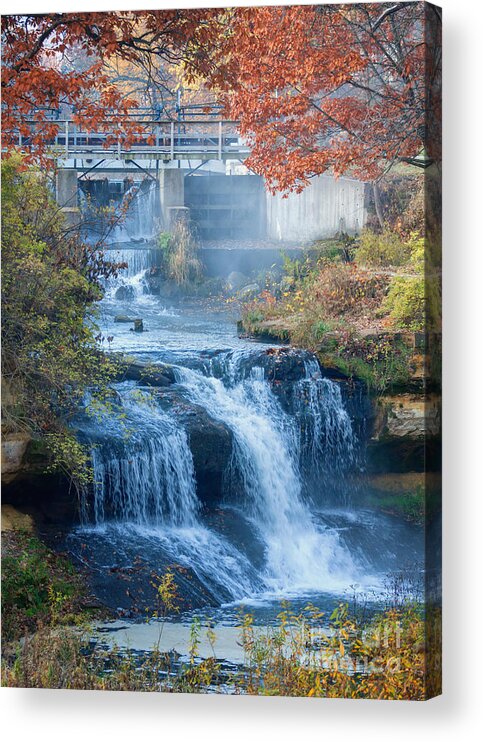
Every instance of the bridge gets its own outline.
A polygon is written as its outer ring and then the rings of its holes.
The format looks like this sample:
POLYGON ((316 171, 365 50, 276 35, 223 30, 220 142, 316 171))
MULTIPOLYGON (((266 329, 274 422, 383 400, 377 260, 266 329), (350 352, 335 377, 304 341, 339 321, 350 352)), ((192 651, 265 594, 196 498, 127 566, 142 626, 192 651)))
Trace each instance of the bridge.
POLYGON ((92 195, 103 189, 107 195, 111 192, 104 184, 113 181, 123 189, 129 188, 133 180, 147 180, 156 184, 156 207, 166 228, 187 213, 207 240, 223 236, 233 238, 240 236, 278 240, 308 241, 332 236, 337 232, 357 233, 364 225, 366 217, 364 184, 351 178, 334 178, 324 175, 312 179, 310 185, 300 194, 272 195, 265 191, 263 179, 258 176, 229 174, 225 166, 226 161, 244 161, 251 151, 237 131, 238 122, 214 114, 164 119, 153 113, 143 115, 138 112, 128 117, 128 124, 114 117, 100 122, 98 131, 90 132, 76 124, 73 118, 57 116, 46 121, 28 120, 31 134, 18 134, 18 145, 28 149, 45 130, 44 141, 58 161, 56 197, 68 221, 74 225, 80 220, 79 192, 92 188, 92 195), (105 181, 97 187, 94 181, 105 181), (208 179, 197 175, 212 175, 208 179), (213 165, 204 168, 210 160, 213 165))
MULTIPOLYGON (((135 134, 123 130, 123 125, 114 119, 104 121, 100 132, 89 132, 77 126, 72 119, 60 119, 46 122, 50 125, 55 124, 58 128, 57 134, 44 140, 54 154, 61 160, 78 160, 159 161, 166 163, 176 160, 200 160, 204 162, 211 160, 244 160, 251 151, 237 133, 237 122, 220 118, 208 119, 204 117, 176 120, 162 120, 128 117, 129 127, 135 134)), ((26 121, 32 132, 32 136, 18 135, 18 146, 28 148, 32 143, 32 137, 41 132, 46 123, 33 120, 26 121)), ((75 169, 84 169, 82 163, 74 165, 75 169)))

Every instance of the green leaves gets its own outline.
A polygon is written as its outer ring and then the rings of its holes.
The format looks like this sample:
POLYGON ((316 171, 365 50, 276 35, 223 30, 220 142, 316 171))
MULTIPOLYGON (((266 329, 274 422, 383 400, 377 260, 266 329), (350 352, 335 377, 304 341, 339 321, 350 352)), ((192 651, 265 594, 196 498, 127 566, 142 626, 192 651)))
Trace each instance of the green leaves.
POLYGON ((48 183, 38 171, 24 168, 24 162, 18 154, 2 160, 2 364, 5 384, 9 392, 3 405, 4 432, 28 432, 33 438, 42 438, 49 448, 53 466, 68 472, 83 485, 89 477, 86 452, 68 431, 67 425, 89 385, 102 394, 111 378, 113 364, 101 353, 96 337, 99 331, 90 318, 93 303, 102 296, 99 278, 110 268, 100 259, 92 269, 92 250, 67 228, 60 210, 53 199, 48 183))

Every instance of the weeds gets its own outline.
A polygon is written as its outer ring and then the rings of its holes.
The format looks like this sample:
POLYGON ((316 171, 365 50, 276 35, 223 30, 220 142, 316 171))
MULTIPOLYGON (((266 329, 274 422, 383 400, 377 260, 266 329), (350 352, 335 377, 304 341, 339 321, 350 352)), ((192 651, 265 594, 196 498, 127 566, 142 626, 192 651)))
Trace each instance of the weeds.
POLYGON ((203 270, 202 264, 198 256, 198 245, 190 225, 185 219, 180 219, 175 224, 172 233, 162 232, 158 238, 158 245, 163 254, 163 268, 168 277, 181 286, 200 281, 203 270))

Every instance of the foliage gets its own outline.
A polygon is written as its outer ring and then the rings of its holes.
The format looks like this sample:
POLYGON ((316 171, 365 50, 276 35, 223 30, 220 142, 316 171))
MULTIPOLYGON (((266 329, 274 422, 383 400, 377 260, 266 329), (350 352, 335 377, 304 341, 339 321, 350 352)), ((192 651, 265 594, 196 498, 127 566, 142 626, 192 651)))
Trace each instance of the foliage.
POLYGON ((407 161, 418 164, 416 157, 424 151, 428 160, 440 160, 441 93, 437 84, 427 85, 427 79, 437 82, 441 63, 439 34, 441 26, 439 12, 420 4, 398 3, 390 9, 373 4, 247 8, 235 9, 229 19, 229 30, 212 51, 218 75, 211 81, 221 87, 229 116, 240 121, 240 131, 253 150, 245 163, 254 171, 263 174, 274 190, 302 190, 313 176, 330 170, 337 175, 349 172, 365 180, 375 180, 396 162, 407 161))
POLYGON ((253 149, 246 163, 255 172, 262 173, 273 190, 303 189, 312 177, 330 170, 337 175, 348 172, 373 180, 399 160, 418 163, 417 156, 423 152, 431 160, 440 160, 441 93, 437 82, 441 64, 439 10, 416 3, 400 3, 386 10, 376 4, 235 8, 3 16, 2 25, 4 59, 2 83, 3 103, 3 131, 7 145, 15 146, 19 129, 25 138, 30 132, 24 120, 32 115, 41 123, 30 153, 46 153, 46 140, 58 131, 59 124, 48 119, 47 111, 66 105, 75 109, 74 120, 90 130, 114 127, 113 137, 128 147, 144 127, 130 123, 127 114, 142 99, 162 106, 166 91, 166 79, 157 79, 157 70, 166 62, 184 72, 179 83, 186 88, 199 87, 201 79, 223 105, 227 116, 240 122, 240 132, 253 149), (130 79, 134 66, 137 84, 126 87, 122 67, 130 79), (69 63, 73 51, 84 63, 76 66, 69 63), (120 74, 111 74, 117 63, 121 65, 120 74))
POLYGON ((410 248, 400 237, 397 233, 387 229, 380 233, 376 233, 365 229, 361 235, 359 244, 356 254, 358 263, 362 265, 377 267, 400 266, 406 263, 410 256, 410 248))
POLYGON ((81 242, 67 227, 45 181, 39 172, 23 169, 23 159, 15 155, 2 160, 2 364, 5 385, 8 391, 3 404, 3 432, 25 432, 50 444, 54 460, 61 468, 68 466, 79 475, 87 473, 85 454, 65 428, 69 418, 77 409, 87 386, 93 386, 102 395, 115 366, 99 350, 97 330, 90 317, 92 305, 102 296, 101 277, 116 274, 118 267, 94 255, 94 249, 81 242))
POLYGON ((440 330, 441 324, 441 284, 439 272, 431 271, 428 256, 428 243, 424 238, 412 233, 407 243, 410 251, 410 257, 405 267, 396 275, 392 278, 387 295, 382 305, 381 310, 388 313, 394 326, 399 329, 406 329, 414 331, 440 330))
MULTIPOLYGON (((216 684, 221 692, 229 686, 237 693, 268 695, 424 700, 430 692, 439 692, 432 679, 426 672, 426 653, 439 651, 440 631, 440 612, 430 613, 431 631, 427 628, 418 608, 408 604, 379 613, 367 624, 350 615, 347 604, 338 605, 327 620, 317 608, 309 604, 297 615, 285 604, 274 626, 256 628, 252 614, 242 614, 240 626, 240 642, 245 654, 243 666, 231 672, 224 687, 222 670, 215 657, 202 660, 196 655, 202 623, 197 619, 192 624, 190 658, 188 665, 173 665, 172 657, 154 650, 140 657, 131 651, 107 650, 89 644, 86 638, 66 630, 42 631, 25 641, 14 659, 3 663, 3 683, 8 686, 116 690, 203 692, 216 684)), ((209 627, 207 632, 213 647, 216 637, 209 627)))
POLYGON ((411 362, 412 350, 405 339, 391 333, 385 333, 361 338, 347 333, 341 333, 334 344, 323 341, 320 346, 319 355, 322 364, 329 366, 334 365, 350 377, 357 377, 364 381, 369 389, 379 392, 407 384, 411 371, 411 362))
POLYGON ((424 331, 426 324, 426 312, 425 281, 424 276, 395 276, 392 281, 389 291, 384 303, 384 309, 389 312, 395 326, 403 329, 407 329, 415 331, 424 331))
POLYGON ((401 517, 409 522, 424 524, 427 493, 424 485, 419 485, 415 489, 406 491, 393 493, 389 492, 374 492, 364 503, 384 512, 399 517, 401 517))
POLYGON ((85 585, 68 560, 51 551, 35 535, 19 532, 2 533, 3 548, 2 563, 2 641, 10 641, 34 630, 40 625, 47 623, 54 625, 65 623, 79 622, 85 617, 79 604, 86 595, 85 585))
POLYGON ((280 613, 277 626, 261 634, 254 629, 252 616, 245 616, 242 626, 242 640, 246 655, 246 685, 248 693, 267 695, 402 699, 422 700, 425 696, 425 646, 424 623, 417 609, 410 606, 400 609, 391 609, 377 616, 367 625, 361 624, 349 614, 347 604, 341 604, 331 613, 328 629, 320 628, 316 623, 324 616, 313 605, 307 606, 302 614, 295 615, 288 607, 280 613))
MULTIPOLYGON (((110 131, 114 142, 120 137, 127 148, 145 128, 129 119, 129 114, 139 105, 139 97, 131 87, 126 91, 118 75, 112 75, 116 63, 136 68, 142 79, 141 88, 147 92, 156 82, 153 72, 163 63, 174 64, 183 60, 197 60, 197 51, 219 33, 219 11, 204 9, 181 12, 176 10, 102 12, 65 14, 13 15, 2 16, 2 126, 5 146, 14 147, 18 142, 18 133, 30 138, 29 156, 46 160, 48 153, 48 140, 58 133, 60 125, 51 113, 64 109, 68 114, 72 109, 74 123, 88 131, 110 131), (26 121, 30 118, 38 122, 33 136, 26 121)), ((163 79, 157 83, 157 100, 162 102, 165 89, 163 79)), ((202 68, 203 55, 198 55, 198 67, 202 68)))
MULTIPOLYGON (((427 215, 427 210, 425 202, 425 190, 427 182, 427 175, 419 172, 412 166, 403 163, 395 166, 378 181, 379 200, 385 226, 387 230, 395 232, 403 239, 413 231, 423 236, 425 229, 425 219, 427 215)), ((369 203, 367 222, 368 228, 380 231, 380 225, 375 213, 374 196, 369 203)))
POLYGON ((175 224, 172 233, 162 232, 158 238, 158 246, 163 252, 163 264, 164 272, 180 286, 185 286, 190 283, 198 282, 201 278, 203 270, 201 261, 198 256, 198 244, 189 223, 183 219, 179 219, 175 224))

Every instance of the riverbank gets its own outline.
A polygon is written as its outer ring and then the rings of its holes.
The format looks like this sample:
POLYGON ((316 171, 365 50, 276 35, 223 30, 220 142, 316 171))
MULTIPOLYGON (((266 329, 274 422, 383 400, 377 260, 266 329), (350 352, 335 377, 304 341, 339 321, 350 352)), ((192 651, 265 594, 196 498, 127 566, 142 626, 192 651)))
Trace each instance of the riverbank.
POLYGON ((354 614, 344 603, 337 603, 329 617, 309 603, 300 611, 294 611, 288 604, 282 605, 275 624, 267 626, 257 624, 249 608, 240 614, 236 627, 218 627, 195 616, 188 625, 176 622, 177 592, 167 572, 159 583, 159 613, 148 622, 128 624, 124 621, 106 622, 106 612, 97 604, 90 604, 84 576, 65 558, 53 553, 31 532, 10 528, 2 533, 3 560, 2 581, 3 602, 2 685, 15 687, 239 694, 402 699, 422 700, 429 692, 425 671, 426 633, 420 610, 409 603, 392 607, 365 620, 360 606, 354 614))

